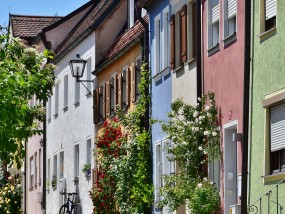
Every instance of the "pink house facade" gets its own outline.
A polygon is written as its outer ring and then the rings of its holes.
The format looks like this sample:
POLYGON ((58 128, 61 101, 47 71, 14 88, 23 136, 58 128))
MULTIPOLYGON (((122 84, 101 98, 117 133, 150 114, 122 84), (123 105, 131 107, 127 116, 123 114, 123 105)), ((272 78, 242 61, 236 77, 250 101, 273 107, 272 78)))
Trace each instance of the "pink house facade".
POLYGON ((209 178, 215 181, 216 185, 220 188, 221 202, 223 213, 230 213, 230 209, 240 209, 241 199, 241 177, 242 157, 241 153, 242 143, 240 137, 243 130, 243 95, 244 73, 244 13, 244 1, 240 0, 208 0, 202 2, 202 53, 203 59, 202 63, 203 79, 203 93, 210 91, 215 92, 217 106, 219 110, 219 123, 221 134, 221 142, 222 156, 221 160, 209 164, 209 178))

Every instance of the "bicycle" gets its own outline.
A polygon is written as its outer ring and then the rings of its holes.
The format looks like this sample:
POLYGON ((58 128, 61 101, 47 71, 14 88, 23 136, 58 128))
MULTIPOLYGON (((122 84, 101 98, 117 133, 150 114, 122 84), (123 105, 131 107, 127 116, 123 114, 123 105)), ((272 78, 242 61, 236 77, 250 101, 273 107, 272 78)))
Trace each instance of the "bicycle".
POLYGON ((76 214, 77 212, 76 207, 77 209, 77 203, 75 201, 75 196, 78 194, 74 192, 72 193, 60 193, 63 195, 67 195, 66 203, 63 204, 60 209, 59 214, 76 214))

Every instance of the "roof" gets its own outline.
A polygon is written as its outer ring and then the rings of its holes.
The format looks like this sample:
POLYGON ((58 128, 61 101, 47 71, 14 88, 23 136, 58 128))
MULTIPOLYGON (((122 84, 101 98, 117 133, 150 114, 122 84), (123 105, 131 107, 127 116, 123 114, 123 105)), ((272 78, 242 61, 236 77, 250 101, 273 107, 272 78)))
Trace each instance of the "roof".
POLYGON ((10 25, 12 29, 13 36, 15 37, 19 37, 27 41, 29 45, 37 35, 44 28, 56 22, 62 18, 63 17, 57 16, 41 16, 25 15, 21 15, 9 14, 10 20, 10 25))
MULTIPOLYGON (((144 33, 144 28, 140 21, 136 21, 136 22, 133 27, 128 30, 129 31, 124 32, 121 36, 116 39, 114 43, 110 46, 106 52, 105 56, 98 64, 97 62, 96 68, 94 74, 96 74, 100 72, 103 68, 107 66, 108 63, 106 63, 121 51, 126 49, 132 47, 131 43, 135 42, 135 43, 140 41, 136 39, 144 33)), ((145 22, 148 23, 149 17, 148 19, 148 15, 147 14, 144 18, 145 22)))
POLYGON ((100 0, 102 1, 97 1, 97 4, 94 4, 86 14, 71 31, 67 36, 65 40, 59 44, 55 51, 57 55, 55 59, 55 61, 59 60, 61 58, 71 49, 75 46, 86 37, 95 29, 101 26, 101 25, 104 21, 112 12, 121 1, 119 0, 100 0))

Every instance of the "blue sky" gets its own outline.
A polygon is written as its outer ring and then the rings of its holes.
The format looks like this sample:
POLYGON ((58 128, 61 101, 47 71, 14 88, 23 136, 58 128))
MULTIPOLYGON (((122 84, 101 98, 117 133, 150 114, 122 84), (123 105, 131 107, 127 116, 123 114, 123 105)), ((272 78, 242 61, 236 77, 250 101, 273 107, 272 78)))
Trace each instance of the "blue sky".
POLYGON ((56 14, 59 16, 64 16, 68 14, 84 4, 90 0, 0 0, 0 25, 5 26, 9 25, 9 11, 11 14, 28 15, 39 15, 52 16, 56 14))

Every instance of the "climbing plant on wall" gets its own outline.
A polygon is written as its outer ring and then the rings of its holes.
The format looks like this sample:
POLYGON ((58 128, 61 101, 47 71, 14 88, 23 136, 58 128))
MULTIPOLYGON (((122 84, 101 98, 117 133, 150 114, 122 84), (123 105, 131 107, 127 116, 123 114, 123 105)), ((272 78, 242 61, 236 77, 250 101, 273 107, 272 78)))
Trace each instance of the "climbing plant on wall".
POLYGON ((162 187, 159 191, 161 196, 160 207, 168 206, 172 210, 176 210, 181 204, 188 204, 192 213, 203 214, 212 213, 219 209, 220 198, 218 190, 212 181, 208 181, 207 176, 207 165, 208 161, 212 161, 220 158, 220 140, 219 129, 217 125, 217 110, 215 102, 215 97, 214 93, 210 92, 202 97, 196 105, 190 105, 186 103, 181 99, 174 101, 171 105, 172 111, 168 114, 169 120, 162 123, 162 129, 167 133, 168 137, 171 141, 171 144, 165 148, 169 154, 168 159, 176 163, 176 173, 171 175, 164 175, 164 183, 162 187))
POLYGON ((98 214, 101 213, 147 213, 153 201, 153 188, 152 183, 150 135, 148 129, 145 125, 146 117, 146 107, 149 102, 148 88, 149 82, 149 75, 148 66, 145 62, 141 69, 141 80, 139 86, 141 94, 134 108, 126 114, 118 108, 116 112, 118 119, 104 123, 102 134, 97 141, 97 161, 99 174, 96 187, 90 192, 94 207, 94 213, 98 214))

